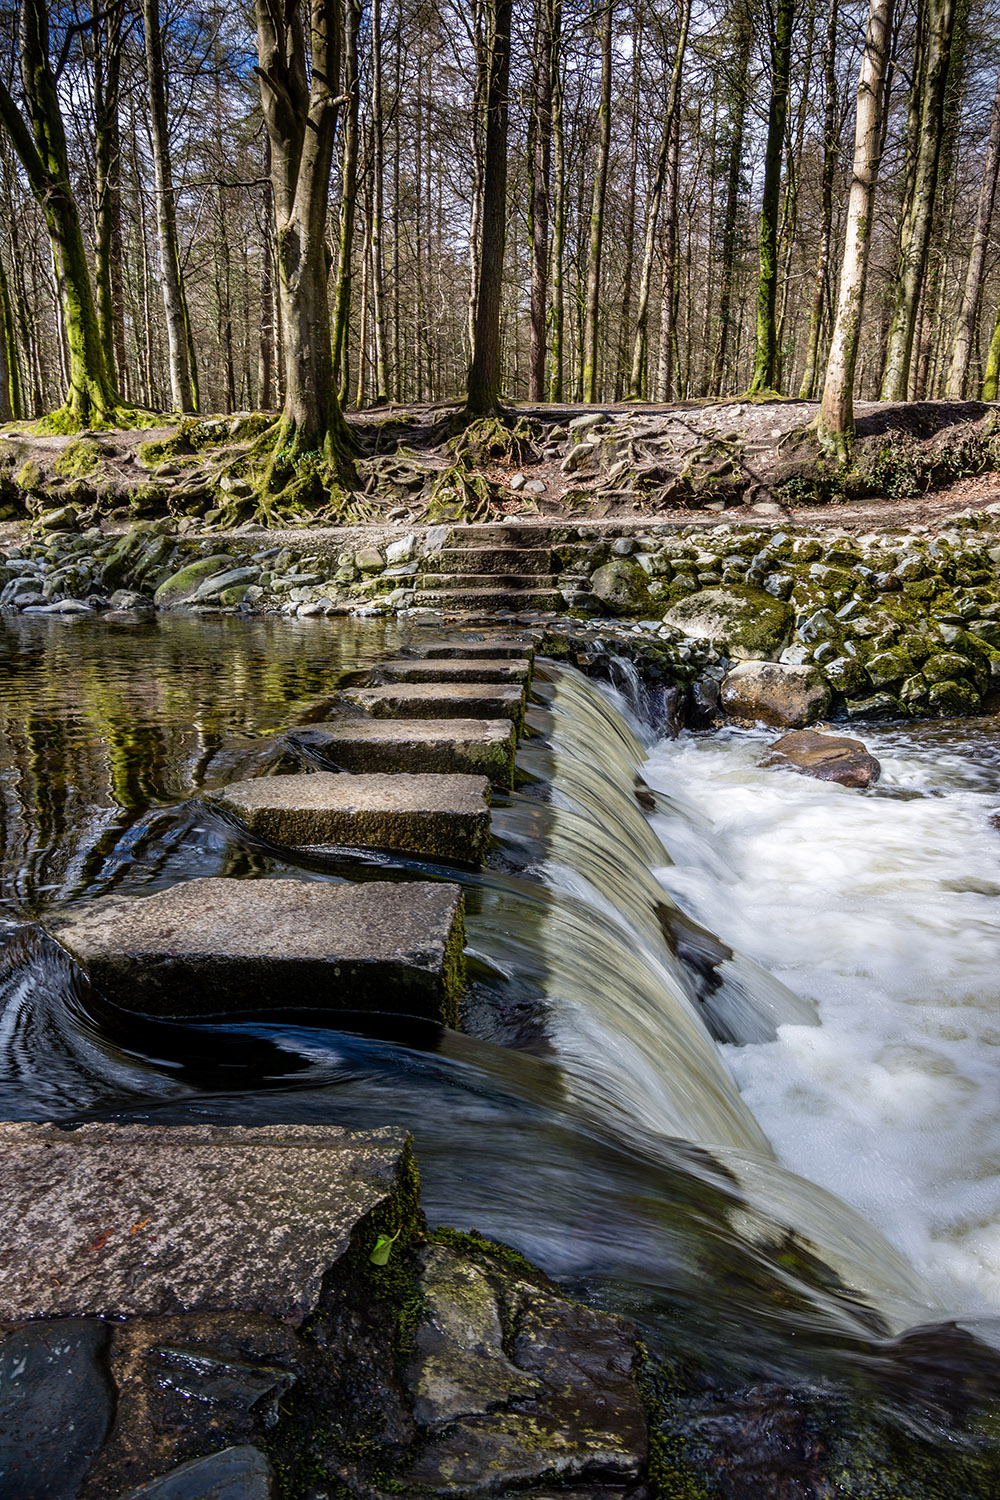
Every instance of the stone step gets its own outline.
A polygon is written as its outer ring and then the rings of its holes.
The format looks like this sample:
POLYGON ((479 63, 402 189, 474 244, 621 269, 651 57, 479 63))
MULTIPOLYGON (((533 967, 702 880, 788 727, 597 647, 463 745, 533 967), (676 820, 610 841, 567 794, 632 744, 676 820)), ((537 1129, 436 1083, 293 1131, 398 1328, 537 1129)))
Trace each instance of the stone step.
POLYGON ((375 718, 457 718, 474 717, 510 719, 520 734, 525 697, 524 689, 516 685, 494 685, 474 683, 432 683, 390 684, 374 687, 346 689, 341 696, 375 718))
POLYGON ((199 1018, 223 1014, 310 1009, 387 1009, 456 1024, 462 980, 462 893, 459 885, 429 882, 340 884, 210 877, 191 880, 142 898, 105 897, 53 922, 50 931, 87 973, 98 992, 126 1011, 157 1017, 199 1018))
POLYGON ((441 588, 420 593, 421 603, 448 612, 473 612, 487 616, 498 613, 517 613, 521 611, 559 611, 566 607, 560 591, 529 588, 518 590, 504 589, 441 588))
POLYGON ((469 658, 496 659, 520 659, 533 660, 536 638, 526 633, 522 636, 479 638, 461 637, 457 640, 422 645, 419 649, 420 656, 427 659, 469 658))
POLYGON ((454 573, 427 573, 415 579, 415 586, 418 591, 449 589, 477 589, 484 586, 507 590, 541 590, 550 589, 554 586, 557 575, 552 573, 536 575, 530 574, 496 572, 491 574, 479 573, 458 574, 454 573))
POLYGON ((411 1164, 407 1134, 393 1128, 357 1133, 333 1125, 245 1127, 87 1123, 69 1132, 47 1123, 0 1125, 0 1194, 10 1233, 0 1264, 0 1319, 5 1323, 38 1318, 158 1316, 197 1312, 246 1311, 300 1322, 318 1307, 329 1270, 359 1240, 375 1238, 370 1216, 403 1207, 411 1164))
POLYGON ((484 684, 513 683, 527 686, 531 676, 532 665, 529 660, 508 659, 498 660, 464 659, 456 656, 447 658, 396 659, 380 662, 375 670, 379 677, 396 682, 476 682, 484 684))
POLYGON ((366 773, 355 775, 320 772, 263 777, 232 783, 206 795, 205 800, 237 820, 251 832, 275 844, 300 849, 333 844, 417 854, 429 859, 472 865, 481 863, 489 837, 489 783, 486 777, 450 774, 406 774, 366 773))
POLYGON ((523 575, 549 575, 553 574, 552 551, 549 547, 526 548, 501 547, 488 545, 477 547, 447 548, 431 559, 436 571, 443 573, 486 575, 511 572, 523 575))
POLYGON ((341 719, 298 727, 288 732, 285 739, 294 752, 313 764, 348 772, 420 772, 478 774, 487 777, 494 788, 505 790, 512 786, 516 740, 511 719, 429 718, 420 720, 372 719, 357 715, 341 719))
POLYGON ((536 549, 548 545, 551 528, 544 524, 530 525, 507 523, 478 523, 451 529, 445 545, 449 548, 490 547, 528 549, 536 549))

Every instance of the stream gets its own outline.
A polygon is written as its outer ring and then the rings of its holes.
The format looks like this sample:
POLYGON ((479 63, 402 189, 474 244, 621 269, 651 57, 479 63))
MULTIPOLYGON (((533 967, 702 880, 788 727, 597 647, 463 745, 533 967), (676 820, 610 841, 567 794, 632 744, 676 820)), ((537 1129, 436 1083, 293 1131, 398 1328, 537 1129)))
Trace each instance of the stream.
MULTIPOLYGON (((958 1419, 933 1372, 946 1365, 952 1394, 977 1387, 990 1346, 1000 1346, 1000 1025, 995 998, 1000 885, 1000 740, 992 720, 865 728, 865 741, 884 766, 881 782, 867 794, 757 767, 767 731, 656 738, 640 682, 625 662, 611 686, 551 662, 538 662, 515 793, 494 797, 494 851, 486 870, 469 874, 393 859, 287 862, 210 816, 197 794, 239 776, 282 772, 282 728, 320 716, 343 676, 430 637, 396 622, 159 617, 133 626, 26 616, 0 618, 0 1117, 11 1119, 403 1125, 414 1134, 427 1218, 511 1243, 577 1295, 635 1318, 661 1367, 699 1392, 690 1412, 745 1390, 806 1391, 851 1426, 844 1401, 858 1401, 950 1463, 958 1419), (393 1015, 182 1024, 140 1021, 110 1011, 44 931, 47 914, 112 891, 137 894, 210 873, 257 879, 460 878, 466 889, 470 987, 464 1033, 393 1015)), ((719 1491, 722 1495, 855 1493, 771 1488, 719 1491)))

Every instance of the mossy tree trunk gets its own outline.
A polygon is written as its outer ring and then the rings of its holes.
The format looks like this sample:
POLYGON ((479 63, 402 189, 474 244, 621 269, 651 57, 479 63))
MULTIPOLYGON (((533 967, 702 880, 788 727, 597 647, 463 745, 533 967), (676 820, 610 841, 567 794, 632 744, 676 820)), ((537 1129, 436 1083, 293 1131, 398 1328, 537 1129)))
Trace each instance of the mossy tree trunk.
POLYGON ((732 80, 728 87, 728 144, 726 178, 726 201, 723 219, 722 242, 722 259, 715 345, 709 383, 709 395, 721 395, 727 362, 732 320, 732 306, 738 248, 739 201, 748 108, 748 79, 752 32, 751 17, 747 0, 734 0, 732 15, 732 43, 728 50, 732 60, 732 80))
POLYGON ((122 416, 112 373, 108 370, 78 205, 71 186, 65 130, 59 103, 57 80, 49 59, 49 20, 44 0, 22 0, 19 15, 20 74, 27 120, 0 79, 0 121, 8 133, 34 195, 43 211, 51 244, 56 281, 65 324, 69 361, 69 386, 61 415, 65 426, 112 425, 122 416))
POLYGON ((919 0, 917 11, 917 52, 909 105, 907 193, 900 230, 896 293, 881 393, 882 399, 896 401, 907 400, 915 331, 926 272, 944 130, 945 101, 956 12, 955 0, 919 0))
POLYGON ((160 276, 166 324, 168 364, 172 404, 177 411, 192 412, 197 410, 191 367, 186 309, 182 289, 176 220, 176 209, 172 179, 160 16, 158 0, 143 0, 142 8, 153 154, 160 276))
POLYGON ((486 103, 486 132, 483 175, 481 244, 475 316, 473 353, 468 380, 467 409, 472 416, 489 415, 497 410, 500 399, 500 321, 506 229, 507 143, 508 134, 510 47, 512 11, 511 0, 490 0, 486 103))
POLYGON ((347 101, 343 132, 341 193, 338 241, 339 248, 333 322, 333 350, 334 368, 341 402, 347 402, 349 379, 347 350, 353 280, 353 247, 357 197, 359 129, 359 35, 361 23, 361 0, 346 0, 347 27, 345 53, 344 92, 347 101))
POLYGON ((0 257, 0 422, 21 420, 24 414, 20 365, 14 318, 4 264, 0 257))
POLYGON ((95 173, 95 278, 98 316, 106 365, 116 384, 123 380, 125 368, 122 271, 121 206, 121 146, 119 126, 119 103, 123 39, 124 0, 114 0, 95 27, 94 45, 95 173))
POLYGON ((338 0, 312 0, 309 13, 311 67, 308 63, 301 0, 256 0, 260 91, 271 149, 271 177, 276 225, 276 264, 284 354, 284 407, 276 436, 270 481, 272 489, 305 457, 321 460, 341 476, 349 477, 352 444, 335 388, 329 306, 327 226, 330 182, 338 105, 336 82, 339 70, 340 17, 338 0))
POLYGON ((854 378, 863 310, 881 136, 881 125, 893 0, 871 0, 858 87, 854 160, 836 317, 828 357, 822 402, 816 426, 822 448, 843 463, 848 459, 854 432, 853 401, 854 378))
POLYGON ((838 98, 836 71, 836 53, 839 7, 838 0, 830 0, 824 61, 825 96, 823 138, 823 161, 821 177, 821 210, 822 220, 810 317, 805 364, 799 395, 800 399, 811 400, 814 394, 819 360, 819 348, 832 236, 833 212, 833 186, 839 155, 839 142, 837 126, 838 98))
POLYGON ((788 105, 792 38, 795 13, 795 0, 777 0, 770 43, 770 92, 759 239, 759 274, 757 294, 755 363, 750 386, 751 393, 771 391, 776 384, 778 357, 776 311, 777 305, 779 216, 781 192, 781 173, 788 105))
POLYGON ((945 395, 952 399, 961 400, 964 396, 982 290, 983 273, 1000 171, 1000 74, 999 72, 991 112, 990 132, 978 198, 976 220, 960 310, 957 319, 945 395))

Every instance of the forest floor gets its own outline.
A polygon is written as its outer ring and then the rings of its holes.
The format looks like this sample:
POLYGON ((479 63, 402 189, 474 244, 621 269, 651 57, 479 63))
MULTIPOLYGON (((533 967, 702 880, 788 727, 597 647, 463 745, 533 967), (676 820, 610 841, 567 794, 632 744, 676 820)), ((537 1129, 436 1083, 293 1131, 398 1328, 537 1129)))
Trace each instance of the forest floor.
MULTIPOLYGON (((837 527, 858 530, 944 521, 959 511, 1000 503, 1000 405, 978 402, 858 403, 855 453, 849 467, 839 469, 823 459, 811 431, 816 402, 733 400, 668 404, 520 405, 510 409, 506 424, 487 423, 462 436, 454 404, 391 406, 348 416, 359 447, 358 486, 341 510, 304 518, 307 525, 385 526, 533 518, 549 523, 649 518, 680 525, 775 521, 813 528, 837 527)), ((0 428, 0 520, 17 521, 69 505, 87 519, 126 525, 138 518, 173 517, 183 524, 228 527, 257 520, 249 475, 251 445, 270 419, 260 413, 164 421, 163 426, 56 437, 25 423, 0 428)))

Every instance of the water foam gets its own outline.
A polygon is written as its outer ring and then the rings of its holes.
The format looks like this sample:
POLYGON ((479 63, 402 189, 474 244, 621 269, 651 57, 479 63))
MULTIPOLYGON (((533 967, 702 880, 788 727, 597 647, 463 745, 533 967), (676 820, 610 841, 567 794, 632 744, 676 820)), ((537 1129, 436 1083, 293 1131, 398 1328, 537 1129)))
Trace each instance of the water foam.
POLYGON ((741 1092, 785 1165, 838 1194, 869 1217, 924 1275, 946 1312, 975 1313, 1000 1308, 1000 902, 1000 834, 989 822, 1000 792, 996 742, 984 738, 988 752, 971 755, 938 729, 926 736, 874 731, 865 738, 884 766, 881 786, 867 795, 756 765, 769 734, 737 731, 658 744, 644 772, 652 786, 669 794, 671 804, 653 818, 674 864, 657 872, 664 886, 691 914, 818 1006, 820 1026, 782 1025, 776 1042, 724 1050, 741 1092))

